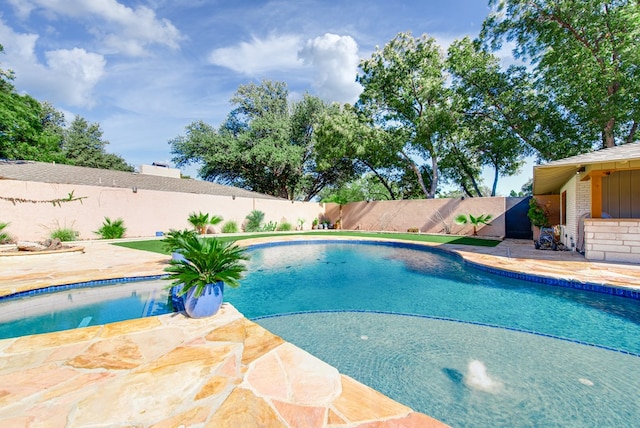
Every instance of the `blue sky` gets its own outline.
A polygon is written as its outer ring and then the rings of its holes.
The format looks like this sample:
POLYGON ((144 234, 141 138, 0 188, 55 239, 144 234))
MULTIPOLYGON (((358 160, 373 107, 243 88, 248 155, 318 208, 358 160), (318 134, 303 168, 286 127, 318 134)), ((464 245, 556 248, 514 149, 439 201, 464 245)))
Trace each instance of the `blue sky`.
MULTIPOLYGON (((229 100, 240 84, 265 80, 286 81, 293 99, 308 91, 330 102, 355 102, 361 89, 355 80, 360 59, 369 57, 377 46, 383 46, 399 32, 410 31, 417 36, 425 33, 437 39, 445 49, 453 40, 466 36, 477 37, 483 20, 490 11, 486 0, 436 0, 395 1, 371 0, 333 1, 309 0, 292 1, 200 0, 4 0, 0 6, 0 41, 6 52, 0 58, 1 67, 13 69, 17 77, 14 83, 19 92, 25 92, 42 101, 48 101, 64 113, 69 122, 76 113, 100 125, 109 144, 106 151, 120 154, 132 165, 171 160, 169 140, 181 134, 186 125, 196 120, 203 120, 215 126, 219 125, 230 110, 229 100)), ((518 178, 500 179, 499 192, 505 194, 520 187, 532 174, 529 164, 518 178)))

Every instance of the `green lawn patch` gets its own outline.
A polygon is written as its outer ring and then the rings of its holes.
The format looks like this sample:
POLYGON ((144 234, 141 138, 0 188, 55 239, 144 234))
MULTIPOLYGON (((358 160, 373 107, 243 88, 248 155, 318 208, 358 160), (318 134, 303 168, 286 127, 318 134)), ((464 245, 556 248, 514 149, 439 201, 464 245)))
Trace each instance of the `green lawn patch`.
MULTIPOLYGON (((445 243, 449 244, 491 247, 498 245, 501 241, 493 239, 486 239, 473 237, 450 235, 439 235, 408 233, 397 233, 345 231, 313 231, 311 232, 277 233, 268 233, 252 234, 233 236, 219 236, 218 238, 224 241, 237 241, 255 238, 275 236, 308 235, 319 236, 330 236, 335 237, 344 236, 353 237, 393 239, 407 241, 418 242, 445 243)), ((141 241, 120 242, 112 244, 124 247, 154 252, 164 254, 169 254, 164 250, 164 246, 161 240, 145 240, 141 241)))

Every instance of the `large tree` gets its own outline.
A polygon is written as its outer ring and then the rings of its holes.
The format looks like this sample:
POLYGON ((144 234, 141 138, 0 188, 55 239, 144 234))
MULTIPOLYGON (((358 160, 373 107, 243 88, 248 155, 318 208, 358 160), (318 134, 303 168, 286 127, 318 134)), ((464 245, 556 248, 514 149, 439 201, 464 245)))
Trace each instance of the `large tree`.
POLYGON ((361 175, 366 172, 370 172, 385 190, 388 199, 399 199, 399 190, 395 184, 398 171, 402 168, 403 160, 399 158, 398 153, 402 148, 402 144, 390 139, 388 134, 381 129, 374 126, 371 117, 367 116, 360 111, 347 104, 340 106, 335 104, 321 116, 314 134, 317 168, 321 170, 328 169, 337 164, 349 165, 352 176, 361 175))
POLYGON ((517 173, 526 155, 532 154, 532 148, 538 143, 530 140, 538 138, 542 134, 536 131, 541 125, 536 124, 536 118, 541 106, 533 103, 530 95, 533 87, 523 67, 509 67, 506 71, 501 68, 499 59, 467 38, 455 41, 449 48, 447 58, 447 66, 452 78, 452 96, 457 125, 452 133, 451 143, 447 147, 441 165, 443 175, 459 185, 468 196, 489 196, 481 194, 479 178, 483 166, 490 168, 495 172, 490 196, 495 196, 499 176, 509 176, 517 173))
POLYGON ((234 107, 218 130, 201 121, 188 125, 185 134, 170 141, 174 161, 178 167, 195 162, 201 164, 199 176, 204 179, 232 185, 292 200, 296 199, 309 200, 316 196, 323 187, 349 174, 348 163, 337 163, 327 168, 317 169, 313 135, 316 121, 327 107, 318 97, 306 95, 299 102, 289 103, 287 85, 282 82, 263 81, 260 85, 253 83, 240 86, 231 100, 234 107))
POLYGON ((500 48, 504 39, 516 43, 515 56, 531 63, 539 84, 538 90, 548 92, 561 111, 576 119, 565 126, 574 126, 580 139, 596 145, 599 140, 601 148, 634 141, 640 118, 640 24, 640 3, 636 0, 554 0, 490 0, 490 5, 496 8, 496 12, 485 20, 481 36, 486 43, 495 49, 500 48))
MULTIPOLYGON (((0 68, 0 158, 46 161, 65 161, 60 151, 60 134, 48 125, 47 116, 49 106, 40 104, 37 100, 28 95, 21 95, 16 92, 12 82, 15 77, 14 71, 0 68)), ((4 48, 0 43, 0 53, 4 53, 4 48)))
POLYGON ((104 147, 110 143, 102 139, 103 133, 98 123, 90 123, 81 116, 76 116, 68 128, 64 132, 64 141, 62 145, 63 152, 68 163, 78 166, 125 171, 133 171, 133 167, 127 163, 123 158, 118 155, 106 152, 104 147))
POLYGON ((452 124, 444 67, 444 54, 434 39, 425 35, 415 38, 409 33, 400 33, 382 49, 377 49, 370 58, 362 61, 360 65, 362 72, 356 79, 364 88, 357 105, 372 117, 374 126, 379 127, 389 134, 389 139, 403 143, 397 154, 412 171, 426 198, 433 198, 438 186, 439 157, 443 143, 452 124), (429 186, 423 181, 422 170, 419 160, 430 161, 432 175, 429 186))
POLYGON ((0 90, 0 158, 30 160, 48 162, 55 161, 64 163, 65 159, 60 149, 61 139, 59 132, 53 128, 47 126, 46 112, 38 101, 27 94, 21 96, 13 91, 0 90))
MULTIPOLYGON (((134 171, 120 156, 106 152, 104 149, 108 142, 102 140, 102 132, 98 124, 90 124, 78 115, 67 130, 65 115, 48 102, 40 102, 27 94, 21 95, 16 92, 12 82, 15 76, 11 70, 0 69, 0 158, 16 160, 32 160, 46 162, 54 162, 99 168, 134 171)), ((0 54, 4 47, 0 44, 0 54)))

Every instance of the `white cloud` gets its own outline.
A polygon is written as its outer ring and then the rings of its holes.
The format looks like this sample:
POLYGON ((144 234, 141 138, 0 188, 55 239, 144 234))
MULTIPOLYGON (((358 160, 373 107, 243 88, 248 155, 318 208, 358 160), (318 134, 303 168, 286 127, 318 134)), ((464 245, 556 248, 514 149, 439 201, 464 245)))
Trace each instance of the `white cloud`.
POLYGON ((31 12, 35 6, 28 1, 24 0, 8 0, 8 3, 13 6, 16 14, 20 17, 24 19, 28 17, 31 12))
POLYGON ((228 68, 252 77, 270 70, 289 70, 302 67, 302 61, 298 58, 297 53, 300 48, 300 39, 296 36, 278 36, 272 35, 263 40, 255 37, 249 42, 242 42, 237 45, 213 50, 208 57, 210 63, 228 68))
POLYGON ((30 93, 38 93, 37 99, 54 103, 62 102, 74 106, 90 107, 94 105, 93 94, 93 89, 104 73, 106 61, 102 55, 91 53, 79 48, 54 50, 45 52, 46 64, 39 62, 35 53, 35 46, 39 36, 34 34, 24 34, 16 33, 0 20, 0 39, 5 47, 6 68, 14 69, 16 76, 16 84, 25 89, 30 93))
POLYGON ((92 106, 93 102, 91 98, 91 93, 93 88, 103 75, 106 64, 106 61, 103 56, 95 53, 86 52, 84 49, 75 48, 71 50, 61 50, 49 51, 45 53, 47 61, 48 68, 50 72, 49 77, 52 81, 51 84, 57 87, 58 97, 66 97, 66 101, 71 105, 80 106, 92 106))
POLYGON ((351 36, 342 36, 328 33, 322 36, 309 40, 299 52, 299 57, 307 64, 313 66, 314 80, 312 84, 316 89, 320 97, 328 101, 347 102, 353 103, 358 97, 362 90, 361 85, 355 81, 358 70, 359 60, 357 43, 351 36))
POLYGON ((114 0, 10 0, 19 16, 26 17, 35 10, 42 9, 45 15, 55 15, 72 18, 87 22, 88 31, 104 43, 107 50, 112 53, 120 53, 132 56, 138 56, 147 55, 147 46, 157 44, 164 45, 173 49, 178 49, 180 41, 184 38, 176 27, 168 19, 158 19, 153 10, 145 6, 139 6, 134 9, 126 6, 114 0), (100 23, 95 25, 96 20, 100 23))

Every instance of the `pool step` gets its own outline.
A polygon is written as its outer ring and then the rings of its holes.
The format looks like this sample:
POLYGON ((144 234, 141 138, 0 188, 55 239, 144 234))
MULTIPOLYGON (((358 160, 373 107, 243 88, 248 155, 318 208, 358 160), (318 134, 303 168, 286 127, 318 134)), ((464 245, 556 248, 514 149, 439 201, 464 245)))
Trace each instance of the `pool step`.
POLYGON ((92 319, 92 317, 90 316, 82 319, 82 320, 78 326, 78 328, 80 328, 88 326, 92 319))

